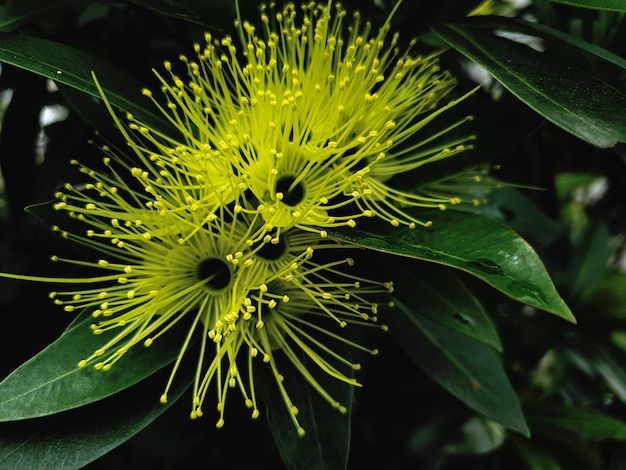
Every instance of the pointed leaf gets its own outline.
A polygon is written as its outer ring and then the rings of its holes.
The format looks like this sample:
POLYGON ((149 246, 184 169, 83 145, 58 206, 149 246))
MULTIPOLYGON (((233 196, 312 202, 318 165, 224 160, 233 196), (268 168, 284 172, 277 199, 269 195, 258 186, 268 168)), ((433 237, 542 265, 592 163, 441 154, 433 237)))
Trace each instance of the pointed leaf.
POLYGON ((19 420, 43 416, 78 407, 94 402, 123 390, 151 375, 158 370, 174 361, 178 354, 187 331, 184 324, 178 325, 156 341, 150 348, 139 345, 131 349, 108 371, 99 371, 90 366, 82 368, 76 367, 79 361, 88 357, 97 349, 119 332, 114 330, 95 336, 89 326, 93 321, 86 313, 85 318, 76 323, 63 333, 60 338, 17 369, 0 384, 0 421, 19 420))
MULTIPOLYGON (((285 403, 273 379, 266 369, 258 381, 260 394, 265 403, 268 422, 273 436, 284 462, 290 470, 325 470, 346 469, 350 446, 352 405, 354 397, 354 387, 341 382, 323 373, 316 374, 317 365, 309 364, 309 370, 319 382, 340 404, 346 408, 346 412, 342 413, 325 401, 302 377, 289 361, 283 360, 279 367, 280 372, 285 378, 284 383, 292 401, 299 411, 298 419, 307 434, 299 436, 285 408, 285 403)), ((332 349, 348 358, 350 353, 342 344, 332 349)))
POLYGON ((501 352, 502 348, 498 334, 491 320, 482 306, 453 271, 446 267, 423 263, 414 263, 401 265, 398 260, 388 259, 387 263, 394 274, 394 295, 407 305, 412 305, 415 311, 421 315, 484 343, 501 352))
POLYGON ((596 318, 600 316, 604 318, 622 319, 626 318, 626 273, 619 272, 615 273, 611 273, 584 292, 583 296, 580 300, 584 309, 596 318))
MULTIPOLYGON (((542 116, 576 136, 598 147, 612 147, 618 142, 626 142, 626 123, 622 118, 622 112, 626 107, 626 94, 581 68, 498 35, 496 31, 485 31, 486 27, 495 25, 479 21, 474 22, 436 25, 431 28, 448 44, 485 69, 507 89, 542 116)), ((502 30, 508 23, 502 22, 502 30)))
POLYGON ((147 98, 143 99, 141 92, 145 85, 135 77, 110 63, 88 53, 60 43, 40 38, 8 33, 0 33, 0 60, 69 86, 95 97, 100 97, 92 76, 94 71, 108 99, 112 104, 130 113, 147 124, 159 129, 168 129, 168 125, 147 98))
POLYGON ((563 470, 563 467, 547 453, 541 449, 531 444, 532 441, 522 441, 522 439, 515 438, 511 440, 511 445, 518 455, 526 464, 528 470, 563 470))
POLYGON ((526 409, 525 414, 532 429, 534 426, 541 427, 544 431, 547 427, 556 430, 564 430, 573 433, 581 438, 593 440, 614 439, 622 440, 626 439, 626 423, 597 411, 589 409, 570 406, 563 406, 559 407, 542 405, 526 409))
MULTIPOLYGON (((626 403, 626 356, 622 351, 607 347, 602 344, 587 344, 582 351, 582 361, 589 361, 604 381, 607 387, 624 403, 626 403)), ((574 356, 579 355, 572 351, 569 352, 574 356)))
POLYGON ((423 211, 420 218, 434 222, 430 228, 419 227, 415 229, 396 228, 380 223, 373 223, 368 230, 354 229, 329 233, 333 236, 364 247, 381 251, 420 259, 461 269, 481 279, 516 300, 547 311, 573 322, 574 318, 569 309, 557 292, 539 257, 532 247, 516 233, 504 225, 482 215, 452 210, 444 211, 423 211))
POLYGON ((488 203, 475 207, 475 211, 503 222, 525 238, 542 246, 548 245, 563 231, 563 227, 545 213, 532 201, 520 191, 512 188, 504 187, 490 193, 488 203))
POLYGON ((517 396, 510 383, 494 350, 485 344, 422 316, 398 299, 393 300, 399 310, 388 317, 389 333, 415 363, 443 387, 474 410, 507 428, 529 435, 529 431, 524 419, 517 396))
POLYGON ((95 460, 132 437, 156 419, 181 397, 188 387, 189 380, 174 387, 166 404, 161 404, 158 399, 161 385, 167 378, 167 374, 160 374, 113 397, 80 409, 73 410, 54 416, 18 422, 0 423, 0 468, 7 470, 37 469, 76 470, 95 460))
POLYGON ((585 8, 603 10, 617 11, 626 12, 626 3, 622 0, 551 0, 552 2, 557 3, 565 4, 567 5, 585 8))
POLYGON ((79 4, 89 4, 92 0, 49 0, 45 2, 34 0, 22 0, 19 2, 8 2, 0 7, 0 31, 9 31, 18 27, 23 24, 34 21, 34 20, 52 12, 62 10, 67 7, 79 4))
POLYGON ((580 246, 573 250, 570 256, 572 260, 569 271, 575 274, 570 289, 570 298, 574 297, 578 297, 584 294, 586 290, 592 287, 604 278, 607 272, 607 267, 611 255, 610 238, 611 237, 608 226, 604 222, 599 222, 589 226, 583 235, 580 246))
POLYGON ((204 0, 128 0, 132 3, 148 9, 153 10, 161 14, 203 25, 209 25, 214 26, 214 23, 224 17, 228 18, 227 22, 229 27, 231 24, 230 20, 234 17, 233 1, 227 0, 215 0, 208 2, 204 0))

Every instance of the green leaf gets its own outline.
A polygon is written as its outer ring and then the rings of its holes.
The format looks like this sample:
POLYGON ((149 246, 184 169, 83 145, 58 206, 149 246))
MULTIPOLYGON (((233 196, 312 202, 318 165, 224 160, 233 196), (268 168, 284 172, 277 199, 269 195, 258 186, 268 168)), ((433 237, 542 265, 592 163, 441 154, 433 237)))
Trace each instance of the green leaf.
POLYGON ((607 318, 623 319, 626 318, 626 273, 611 273, 604 278, 598 283, 586 290, 580 300, 584 309, 591 315, 607 318))
POLYGON ((485 27, 506 29, 528 35, 541 37, 545 41, 549 43, 555 50, 568 52, 568 60, 572 60, 577 59, 576 63, 580 65, 584 63, 579 59, 599 59, 605 63, 614 66, 618 76, 622 70, 626 70, 626 59, 592 43, 583 40, 571 34, 568 34, 541 23, 531 22, 512 19, 498 19, 497 23, 488 19, 480 20, 480 24, 484 23, 485 27))
POLYGON ((141 91, 145 86, 140 80, 114 65, 91 54, 63 44, 44 39, 9 33, 0 33, 0 60, 48 78, 99 98, 99 93, 92 76, 94 72, 110 103, 130 113, 143 122, 160 130, 169 129, 168 125, 149 99, 142 96, 141 91))
POLYGON ((520 191, 509 187, 493 190, 489 195, 487 203, 480 205, 472 210, 503 222, 518 233, 542 246, 549 245, 563 230, 562 226, 549 217, 533 202, 520 191))
POLYGON ((579 245, 571 254, 571 263, 569 271, 574 275, 569 294, 573 297, 578 297, 605 277, 607 270, 607 265, 611 254, 610 243, 610 235, 608 226, 602 221, 589 225, 579 245))
POLYGON ((501 223, 481 215, 452 210, 440 211, 421 212, 421 219, 434 222, 430 228, 419 227, 415 229, 397 228, 374 222, 368 230, 356 229, 328 233, 333 236, 370 249, 416 258, 461 269, 481 279, 507 295, 519 301, 555 314, 569 321, 575 321, 571 312, 557 292, 539 257, 532 247, 516 233, 501 223))
POLYGON ((578 7, 602 10, 606 10, 626 12, 626 3, 622 0, 550 0, 555 3, 559 3, 578 7))
POLYGON ((626 439, 626 423, 597 411, 584 408, 569 406, 552 406, 542 405, 540 406, 535 406, 525 409, 525 414, 531 428, 540 427, 544 430, 550 428, 557 430, 564 430, 573 433, 581 438, 593 440, 612 439, 622 440, 626 439))
POLYGON ((26 23, 28 23, 56 11, 64 10, 67 7, 75 5, 91 3, 91 0, 50 0, 46 1, 36 0, 21 0, 18 2, 6 2, 8 3, 0 6, 0 31, 10 31, 26 23))
POLYGON ((528 442, 518 438, 512 438, 510 441, 513 448, 521 459, 526 463, 528 470, 563 470, 563 467, 546 452, 528 442))
MULTIPOLYGON (((275 382, 275 378, 267 370, 263 370, 257 381, 260 395, 265 403, 268 423, 279 451, 284 462, 290 470, 325 470, 346 469, 348 460, 351 434, 351 418, 354 395, 354 387, 346 384, 324 373, 316 374, 317 365, 309 364, 308 370, 330 395, 347 409, 344 414, 333 407, 314 390, 288 360, 283 360, 279 365, 279 370, 285 379, 284 384, 293 403, 299 410, 298 419, 306 433, 303 437, 299 436, 286 410, 284 401, 275 382)), ((331 349, 349 359, 350 353, 346 345, 338 344, 331 349)), ((348 378, 353 375, 353 371, 346 371, 348 378)), ((286 359, 283 355, 276 360, 286 359)))
POLYGON ((479 20, 462 23, 433 25, 432 29, 448 44, 485 69, 508 90, 541 115, 566 131, 598 147, 612 147, 618 142, 626 142, 626 122, 622 117, 622 112, 626 107, 626 94, 588 72, 572 64, 497 35, 493 29, 506 30, 509 22, 483 21, 479 20))
POLYGON ((47 468, 58 470, 75 470, 83 467, 132 437, 155 420, 183 395, 189 382, 174 386, 167 404, 159 404, 160 385, 168 378, 163 374, 158 374, 148 380, 103 401, 53 416, 17 422, 0 423, 0 467, 4 470, 40 469, 47 468))
POLYGON ((411 137, 412 141, 426 140, 443 129, 454 125, 468 116, 473 116, 471 120, 444 134, 437 142, 444 143, 459 137, 476 136, 472 143, 473 149, 451 158, 446 158, 420 167, 416 170, 394 176, 393 181, 395 186, 412 190, 449 179, 454 176, 463 174, 468 170, 483 167, 512 148, 534 131, 545 121, 538 114, 519 102, 496 102, 479 98, 473 95, 445 112, 411 137), (507 126, 501 126, 503 115, 506 115, 507 126), (494 128, 498 128, 498 132, 494 133, 494 128))
POLYGON ((234 13, 233 2, 229 0, 215 0, 208 2, 204 0, 128 0, 132 3, 157 12, 161 14, 173 17, 198 24, 215 26, 215 22, 223 21, 223 18, 227 18, 226 23, 228 27, 232 26, 232 20, 234 20, 234 13))
MULTIPOLYGON (((608 388, 624 403, 626 403, 626 369, 624 368, 626 357, 621 351, 598 344, 589 344, 581 351, 583 361, 589 361, 600 375, 608 388)), ((569 353, 574 355, 573 350, 569 353)))
POLYGON ((79 361, 88 357, 96 350, 120 332, 113 330, 95 336, 89 326, 93 321, 85 311, 82 321, 75 323, 67 330, 57 340, 13 372, 0 385, 0 421, 20 420, 48 415, 75 408, 94 402, 123 390, 144 379, 170 363, 177 357, 184 340, 187 329, 184 323, 176 326, 165 335, 160 338, 149 348, 139 345, 131 349, 108 371, 99 371, 90 366, 83 368, 76 367, 79 361))
POLYGON ((421 315, 429 319, 484 343, 502 352, 502 346, 497 332, 491 320, 482 306, 453 271, 446 267, 439 266, 429 263, 414 263, 401 265, 398 261, 393 258, 377 263, 377 267, 386 263, 390 271, 390 275, 394 274, 394 295, 407 305, 411 305, 421 315))
POLYGON ((529 431, 524 419, 518 398, 510 383, 494 350, 485 344, 438 323, 426 318, 415 311, 416 305, 408 306, 398 299, 393 299, 399 311, 388 316, 389 333, 415 363, 443 387, 470 407, 490 419, 508 428, 529 436, 529 431))

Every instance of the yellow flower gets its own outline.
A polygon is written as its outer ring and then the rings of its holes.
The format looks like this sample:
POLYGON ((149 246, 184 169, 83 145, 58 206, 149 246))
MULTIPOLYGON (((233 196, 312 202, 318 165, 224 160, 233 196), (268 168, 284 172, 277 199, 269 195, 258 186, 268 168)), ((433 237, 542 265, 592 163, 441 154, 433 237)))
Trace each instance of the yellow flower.
MULTIPOLYGON (((224 425, 225 402, 229 389, 239 388, 245 399, 245 405, 252 409, 252 417, 256 419, 259 415, 255 382, 255 368, 257 362, 268 364, 291 419, 299 434, 303 435, 305 431, 299 422, 297 404, 292 401, 288 388, 277 364, 276 355, 279 350, 286 357, 309 385, 334 408, 345 413, 346 409, 320 383, 303 360, 307 357, 313 366, 329 376, 352 386, 361 386, 346 370, 360 370, 360 364, 352 362, 333 350, 333 343, 339 342, 358 350, 377 355, 377 350, 365 347, 347 338, 341 329, 349 325, 377 326, 378 305, 373 299, 374 295, 386 294, 392 291, 392 284, 373 281, 345 273, 340 267, 353 265, 353 260, 349 258, 320 263, 312 260, 313 250, 307 247, 309 255, 289 273, 279 276, 262 285, 249 296, 256 310, 253 315, 237 323, 236 327, 217 341, 211 333, 203 336, 201 349, 208 352, 209 338, 215 341, 215 355, 203 354, 210 363, 201 381, 196 381, 194 388, 194 409, 191 416, 195 418, 203 415, 202 407, 210 385, 216 381, 217 393, 218 428, 224 425), (247 359, 247 377, 239 372, 240 364, 247 359)), ((315 251, 345 247, 329 242, 318 245, 315 251)), ((293 235, 296 239, 313 241, 310 234, 304 232, 293 235)), ((200 375, 203 366, 200 362, 197 369, 200 375)))
POLYGON ((254 418, 259 415, 252 370, 240 375, 239 364, 248 359, 249 368, 257 355, 270 365, 294 422, 300 431, 294 406, 280 380, 272 350, 281 349, 311 385, 335 407, 340 407, 303 367, 293 349, 301 349, 325 372, 354 386, 358 383, 340 372, 330 361, 347 362, 304 330, 310 330, 363 350, 368 350, 330 330, 351 324, 375 324, 377 305, 370 296, 391 290, 391 284, 375 282, 342 272, 340 268, 353 263, 343 255, 344 245, 295 228, 286 230, 279 236, 274 232, 265 234, 261 241, 251 238, 261 223, 259 215, 238 211, 229 203, 207 215, 201 210, 192 211, 183 202, 187 184, 154 187, 138 174, 145 170, 130 166, 105 147, 104 171, 96 171, 74 162, 88 182, 74 185, 66 184, 64 190, 57 192, 54 208, 74 219, 72 231, 55 225, 52 229, 70 241, 90 248, 94 258, 72 259, 53 256, 54 261, 82 266, 104 274, 90 277, 58 278, 8 274, 0 275, 17 279, 65 284, 67 289, 49 294, 54 302, 69 313, 87 308, 95 319, 92 329, 96 336, 110 330, 116 333, 86 358, 77 358, 78 367, 92 366, 106 372, 133 347, 149 346, 185 317, 190 326, 161 397, 163 403, 194 335, 199 333, 201 346, 194 383, 191 418, 200 417, 206 394, 213 383, 217 391, 218 427, 223 426, 227 391, 237 385, 254 418), (332 323, 323 327, 314 317, 321 317, 332 323), (324 261, 312 260, 319 251, 324 261), (173 207, 178 200, 182 207, 173 207))
POLYGON ((429 224, 406 213, 406 207, 440 207, 460 202, 459 180, 410 193, 393 186, 393 177, 470 149, 469 138, 448 139, 448 133, 464 122, 465 118, 417 143, 411 137, 468 95, 442 105, 455 80, 439 68, 436 55, 414 56, 413 43, 401 53, 398 35, 389 35, 391 15, 377 32, 356 13, 349 23, 341 6, 329 0, 325 6, 307 2, 300 13, 294 5, 263 7, 260 30, 237 17, 237 39, 206 36, 206 45, 195 45, 196 58, 179 57, 188 75, 181 79, 168 61, 164 73, 156 71, 166 103, 162 104, 148 89, 143 91, 175 129, 172 135, 153 129, 128 114, 122 123, 96 79, 103 101, 133 154, 125 157, 103 145, 103 170, 96 171, 74 162, 87 180, 58 191, 56 208, 85 226, 85 233, 54 227, 63 237, 96 251, 94 259, 53 259, 105 272, 98 277, 60 278, 0 274, 12 278, 80 286, 50 295, 66 311, 92 309, 96 334, 113 329, 117 334, 78 364, 107 371, 132 347, 151 344, 185 316, 191 325, 160 400, 164 402, 194 333, 200 333, 200 351, 193 388, 192 419, 201 416, 207 392, 214 386, 217 393, 218 428, 224 424, 227 391, 237 387, 255 419, 259 414, 255 383, 256 362, 268 364, 297 432, 305 433, 275 358, 282 353, 308 383, 334 408, 345 410, 307 368, 302 358, 331 377, 351 385, 360 385, 344 368, 360 368, 331 348, 334 341, 369 353, 376 353, 341 334, 347 325, 377 325, 377 305, 391 289, 391 283, 374 281, 348 272, 353 261, 339 252, 348 248, 325 237, 328 227, 354 227, 360 217, 378 217, 395 225, 429 224))
POLYGON ((162 105, 149 89, 144 91, 178 132, 171 137, 150 129, 129 115, 127 124, 117 123, 131 146, 144 162, 156 157, 165 174, 184 175, 190 185, 190 206, 210 209, 216 205, 215 194, 220 194, 220 203, 236 202, 245 212, 261 214, 267 225, 260 228, 257 238, 276 228, 296 227, 325 234, 326 227, 355 226, 358 218, 377 216, 395 225, 429 224, 407 215, 403 207, 443 207, 457 202, 454 196, 425 197, 392 187, 391 177, 457 154, 471 148, 471 137, 446 139, 446 135, 469 117, 433 134, 420 142, 413 142, 410 137, 471 93, 443 105, 442 101, 456 83, 449 73, 440 71, 436 54, 424 56, 413 55, 414 41, 401 53, 398 34, 389 35, 390 21, 399 3, 377 33, 355 13, 349 22, 342 7, 330 1, 325 4, 305 3, 300 10, 291 3, 279 10, 273 3, 262 8, 260 29, 237 16, 237 37, 216 38, 207 33, 204 45, 195 44, 195 58, 179 56, 187 76, 179 76, 170 62, 165 62, 165 73, 155 71, 167 103, 162 105))

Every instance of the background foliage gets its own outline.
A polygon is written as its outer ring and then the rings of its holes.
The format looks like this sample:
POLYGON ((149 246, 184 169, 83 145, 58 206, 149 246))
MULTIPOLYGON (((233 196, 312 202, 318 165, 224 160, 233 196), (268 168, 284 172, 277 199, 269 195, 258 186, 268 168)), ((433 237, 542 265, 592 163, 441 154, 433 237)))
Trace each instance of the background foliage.
MULTIPOLYGON (((474 165, 489 163, 508 187, 492 192, 489 204, 472 211, 434 212, 432 230, 402 231, 374 224, 331 234, 369 249, 361 263, 395 278, 394 309, 387 313, 388 332, 369 339, 382 353, 368 360, 359 376, 366 385, 362 390, 337 389, 352 413, 339 417, 304 386, 295 393, 303 406, 303 424, 314 431, 301 441, 278 411, 271 387, 262 390, 268 417, 252 422, 245 411, 233 405, 228 425, 217 431, 209 420, 188 421, 184 380, 165 407, 157 403, 165 373, 175 351, 176 334, 149 355, 141 350, 125 359, 129 366, 111 371, 110 380, 67 371, 94 345, 82 317, 71 318, 48 302, 49 287, 0 279, 0 379, 0 462, 0 468, 225 468, 279 467, 302 468, 465 468, 594 469, 626 467, 626 148, 626 6, 621 0, 589 0, 517 2, 494 1, 477 9, 477 0, 404 1, 392 24, 406 42, 416 36, 423 51, 446 49, 440 61, 460 79, 456 91, 460 96, 481 82, 482 88, 453 112, 475 115, 476 149, 463 160, 438 164, 404 182, 415 188, 474 165)), ((58 184, 73 178, 68 161, 76 157, 87 163, 99 161, 98 149, 88 143, 96 130, 114 143, 119 137, 98 100, 91 74, 93 69, 113 104, 167 131, 167 126, 139 93, 143 85, 157 89, 151 69, 191 49, 207 30, 218 36, 232 32, 234 4, 227 0, 128 0, 124 1, 22 0, 0 4, 0 88, 3 98, 0 164, 4 180, 0 241, 1 271, 59 275, 46 261, 51 253, 71 249, 49 233, 47 205, 25 208, 49 200, 58 184)), ((375 24, 385 19, 392 2, 345 0, 346 9, 358 9, 375 24)), ((256 18, 258 1, 240 0, 243 17, 256 18)))

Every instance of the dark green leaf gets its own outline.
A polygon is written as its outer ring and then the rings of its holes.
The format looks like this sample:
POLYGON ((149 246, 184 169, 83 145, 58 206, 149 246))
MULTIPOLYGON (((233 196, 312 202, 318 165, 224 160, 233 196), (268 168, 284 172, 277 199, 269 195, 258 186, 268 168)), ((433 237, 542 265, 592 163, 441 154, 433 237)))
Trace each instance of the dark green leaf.
POLYGON ((109 102, 149 125, 159 129, 168 129, 168 125, 150 101, 142 96, 141 91, 145 86, 138 79, 112 64, 84 51, 59 43, 44 39, 9 33, 0 33, 0 60, 69 86, 95 97, 101 97, 92 76, 93 71, 104 91, 109 102))
POLYGON ((579 296, 585 292, 585 290, 593 286, 605 277, 607 270, 607 266, 611 251, 610 246, 610 234, 607 225, 603 223, 596 223, 589 226, 583 237, 581 244, 572 254, 572 260, 570 271, 575 275, 570 290, 571 296, 579 296))
POLYGON ((444 159, 422 166, 414 171, 395 176, 393 180, 395 186, 412 189, 423 187, 464 173, 468 170, 485 166, 512 148, 538 128, 544 120, 536 113, 520 103, 502 102, 495 102, 472 96, 451 108, 425 127, 412 136, 412 140, 417 141, 424 140, 464 119, 468 116, 472 116, 472 120, 445 134, 440 138, 440 142, 448 142, 452 139, 472 135, 476 138, 471 142, 473 149, 451 158, 444 159), (503 113, 507 116, 507 126, 501 126, 503 113), (499 128, 498 132, 494 134, 494 128, 499 128))
POLYGON ((525 414, 532 430, 535 426, 540 427, 545 431, 547 427, 556 431, 563 430, 570 432, 584 439, 598 440, 605 439, 617 439, 621 440, 626 439, 626 423, 597 411, 578 407, 569 406, 557 407, 556 406, 535 406, 525 410, 525 414))
MULTIPOLYGON (((352 405, 354 397, 354 387, 341 382, 323 373, 316 374, 316 365, 310 364, 309 370, 323 387, 347 410, 344 414, 334 408, 311 387, 289 361, 283 360, 279 367, 279 371, 285 378, 284 384, 292 401, 299 411, 298 416, 299 424, 307 431, 303 437, 299 436, 285 408, 285 403, 272 375, 265 369, 259 376, 259 392, 265 403, 269 426, 283 460, 290 470, 332 470, 346 469, 350 446, 352 405)), ((346 357, 350 357, 345 345, 339 344, 332 349, 346 357)), ((279 359, 285 359, 282 355, 279 359)))
POLYGON ((573 348, 563 351, 564 357, 568 359, 574 367, 579 368, 587 374, 600 377, 606 386, 614 396, 618 398, 622 403, 626 403, 626 354, 621 350, 612 346, 609 341, 592 341, 588 338, 581 335, 578 340, 577 349, 573 348))
POLYGON ((563 467, 547 453, 530 442, 517 438, 511 438, 511 445, 521 459, 526 463, 528 470, 563 470, 563 467))
POLYGON ((419 227, 415 229, 395 228, 381 224, 373 224, 369 230, 353 229, 342 232, 331 232, 333 236, 367 248, 425 260, 461 269, 483 280, 516 300, 555 314, 570 321, 575 321, 572 313, 557 292, 539 257, 532 247, 516 233, 500 223, 482 215, 450 210, 446 211, 423 211, 420 218, 434 222, 430 228, 419 227))
POLYGON ((596 316, 601 316, 605 318, 618 318, 622 319, 626 318, 626 273, 612 273, 604 278, 598 283, 586 290, 580 300, 584 309, 591 315, 596 316))
MULTIPOLYGON (((568 60, 574 60, 576 55, 584 59, 592 58, 599 59, 607 64, 614 66, 618 75, 620 70, 626 70, 626 59, 592 43, 583 40, 571 34, 568 34, 541 23, 531 22, 512 19, 499 19, 495 22, 489 19, 485 19, 478 22, 486 27, 504 29, 542 38, 545 41, 555 50, 568 52, 568 60)), ((575 60, 577 64, 581 65, 584 63, 579 60, 575 60)))
POLYGON ((80 409, 72 410, 59 415, 18 422, 0 423, 0 468, 7 470, 35 469, 74 470, 81 468, 126 441, 151 423, 181 397, 187 388, 188 380, 172 389, 168 403, 164 405, 159 403, 160 387, 168 375, 158 374, 148 380, 107 399, 80 409))
POLYGON ((24 24, 58 11, 63 10, 71 6, 83 4, 88 5, 92 0, 49 0, 44 2, 37 0, 21 0, 17 2, 10 1, 5 4, 0 6, 0 31, 10 31, 24 24))
MULTIPOLYGON (((448 44, 485 69, 496 79, 522 101, 550 121, 576 136, 598 147, 612 147, 618 142, 626 142, 626 123, 622 117, 622 112, 626 107, 626 95, 587 71, 521 44, 497 35, 490 29, 497 29, 494 23, 477 21, 460 24, 441 24, 433 26, 433 30, 448 44)), ((501 22, 501 29, 506 29, 507 22, 501 22)))
POLYGON ((490 192, 488 202, 473 209, 475 211, 501 221, 528 239, 543 246, 549 244, 562 232, 563 228, 555 221, 549 217, 534 203, 519 190, 507 187, 490 192))
POLYGON ((148 9, 153 10, 161 14, 203 25, 211 24, 212 27, 216 21, 222 21, 226 18, 226 24, 230 27, 234 18, 234 2, 227 0, 215 0, 208 2, 205 0, 128 0, 132 3, 148 9))
POLYGON ((413 262, 409 264, 400 265, 399 261, 392 258, 387 260, 388 267, 395 276, 394 285, 394 295, 407 305, 411 305, 413 309, 421 315, 484 343, 501 352, 502 348, 498 334, 491 320, 481 305, 452 270, 431 263, 413 262))
POLYGON ((398 311, 388 317, 389 333, 414 362, 442 386, 473 409, 501 425, 527 435, 529 431, 524 419, 517 396, 510 383, 494 350, 485 344, 422 316, 414 310, 415 306, 409 306, 395 299, 398 311))
POLYGON ((565 4, 573 6, 593 9, 617 11, 626 12, 626 3, 622 0, 551 0, 552 2, 565 4))
POLYGON ((604 345, 591 345, 584 352, 585 360, 588 360, 595 368, 604 381, 608 388, 624 403, 626 403, 626 357, 623 352, 614 350, 604 347, 604 345))
POLYGON ((79 361, 88 357, 97 349, 119 332, 114 330, 95 336, 89 326, 93 321, 88 314, 83 314, 86 318, 74 324, 62 334, 60 338, 17 369, 0 384, 0 421, 20 420, 48 415, 88 404, 114 394, 144 379, 172 362, 177 357, 187 331, 184 324, 179 325, 158 340, 149 348, 139 345, 133 348, 108 371, 99 371, 90 366, 83 368, 76 367, 79 361))

